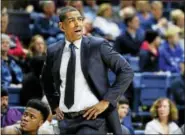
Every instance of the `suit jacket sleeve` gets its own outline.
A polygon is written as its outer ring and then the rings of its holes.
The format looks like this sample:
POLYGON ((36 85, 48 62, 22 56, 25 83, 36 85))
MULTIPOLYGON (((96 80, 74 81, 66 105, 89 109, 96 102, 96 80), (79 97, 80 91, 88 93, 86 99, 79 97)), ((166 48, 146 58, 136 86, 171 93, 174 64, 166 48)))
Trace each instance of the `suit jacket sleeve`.
POLYGON ((134 75, 132 70, 127 61, 118 53, 114 51, 112 47, 111 47, 107 41, 104 41, 101 45, 100 50, 102 58, 104 62, 107 66, 107 67, 111 68, 111 69, 116 75, 116 79, 112 86, 108 88, 108 90, 106 94, 104 96, 104 100, 108 100, 113 108, 115 108, 117 104, 117 102, 119 98, 126 90, 130 84, 132 80, 134 75))
POLYGON ((54 52, 50 52, 48 49, 47 54, 46 61, 45 61, 42 72, 41 79, 41 84, 48 101, 50 106, 52 110, 52 111, 59 106, 60 95, 59 94, 56 89, 56 87, 53 79, 52 70, 53 63, 54 57, 54 52))

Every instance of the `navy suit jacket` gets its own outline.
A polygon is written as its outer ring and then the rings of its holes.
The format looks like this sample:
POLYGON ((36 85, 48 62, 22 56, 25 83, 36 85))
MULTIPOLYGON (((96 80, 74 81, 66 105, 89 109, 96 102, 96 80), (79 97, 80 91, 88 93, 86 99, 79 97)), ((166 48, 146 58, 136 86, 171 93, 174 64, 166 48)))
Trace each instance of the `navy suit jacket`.
MULTIPOLYGON (((114 51, 107 41, 101 38, 87 37, 83 36, 81 46, 81 65, 84 76, 91 90, 94 94, 99 100, 107 100, 111 103, 106 111, 106 116, 111 133, 112 132, 115 134, 122 134, 121 127, 116 107, 119 96, 123 94, 128 87, 131 82, 133 78, 133 72, 131 68, 125 59, 118 53, 114 51), (109 67, 116 75, 116 81, 111 87, 108 80, 107 72, 109 67)), ((60 74, 60 68, 61 60, 65 43, 64 41, 60 41, 49 47, 47 53, 47 58, 45 62, 41 79, 44 91, 52 110, 59 106, 60 94, 60 87, 61 83, 60 74)))

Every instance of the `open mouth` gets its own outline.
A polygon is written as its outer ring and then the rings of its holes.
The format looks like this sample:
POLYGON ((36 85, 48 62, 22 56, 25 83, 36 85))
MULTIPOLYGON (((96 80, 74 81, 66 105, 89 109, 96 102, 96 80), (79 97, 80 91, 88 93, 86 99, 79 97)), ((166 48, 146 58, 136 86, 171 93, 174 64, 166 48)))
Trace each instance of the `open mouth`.
POLYGON ((79 29, 74 31, 76 32, 74 33, 81 33, 81 30, 79 29))

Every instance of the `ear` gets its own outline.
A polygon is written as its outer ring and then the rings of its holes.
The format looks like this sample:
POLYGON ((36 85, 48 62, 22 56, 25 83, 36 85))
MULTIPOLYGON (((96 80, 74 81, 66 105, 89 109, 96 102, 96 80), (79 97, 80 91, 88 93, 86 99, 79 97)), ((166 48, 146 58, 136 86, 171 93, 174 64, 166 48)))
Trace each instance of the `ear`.
POLYGON ((44 122, 42 119, 39 123, 39 128, 44 122))
POLYGON ((60 30, 65 31, 64 24, 63 22, 59 22, 59 26, 60 30))

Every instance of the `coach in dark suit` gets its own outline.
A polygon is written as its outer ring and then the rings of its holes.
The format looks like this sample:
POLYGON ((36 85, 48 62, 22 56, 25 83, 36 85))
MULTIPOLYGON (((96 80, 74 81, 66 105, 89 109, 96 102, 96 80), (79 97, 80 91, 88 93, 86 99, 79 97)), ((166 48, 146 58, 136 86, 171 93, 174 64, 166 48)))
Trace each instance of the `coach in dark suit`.
POLYGON ((60 16, 60 21, 59 25, 61 30, 65 32, 65 41, 61 41, 52 46, 48 49, 46 62, 45 62, 41 79, 44 91, 52 110, 56 112, 56 116, 59 121, 60 133, 63 134, 105 134, 110 132, 114 134, 122 134, 120 123, 116 108, 118 99, 124 92, 127 89, 133 78, 133 72, 131 68, 124 58, 119 53, 115 52, 106 40, 99 38, 82 36, 83 18, 78 10, 72 7, 65 7, 61 9, 60 16), (116 81, 111 87, 109 84, 107 74, 109 67, 116 73, 116 81))

